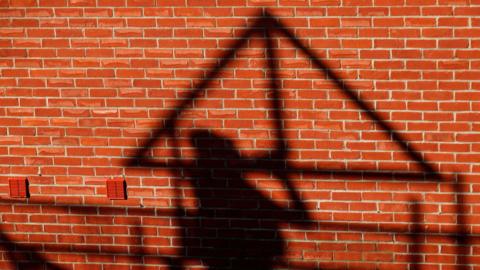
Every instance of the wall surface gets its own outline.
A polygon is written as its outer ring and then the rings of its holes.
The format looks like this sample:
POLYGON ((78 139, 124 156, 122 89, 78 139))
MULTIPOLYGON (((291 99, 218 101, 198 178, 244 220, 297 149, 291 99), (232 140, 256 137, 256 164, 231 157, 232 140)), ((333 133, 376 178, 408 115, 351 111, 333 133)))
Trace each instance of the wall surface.
POLYGON ((0 0, 0 269, 297 269, 480 270, 480 0, 61 0, 0 0), (28 177, 30 198, 10 198, 8 181, 12 177, 28 177), (109 200, 105 182, 113 177, 126 179, 127 199, 109 200))

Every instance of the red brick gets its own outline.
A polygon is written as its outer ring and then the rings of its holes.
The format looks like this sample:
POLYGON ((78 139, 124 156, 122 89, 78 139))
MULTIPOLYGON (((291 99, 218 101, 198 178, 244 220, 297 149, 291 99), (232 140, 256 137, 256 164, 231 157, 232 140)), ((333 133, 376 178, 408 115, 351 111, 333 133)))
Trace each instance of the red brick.
MULTIPOLYGON (((248 217, 201 223, 215 235, 231 233, 236 237, 244 229, 261 227, 262 232, 282 241, 284 248, 270 268, 381 269, 407 269, 417 262, 426 269, 455 269, 459 263, 474 265, 479 261, 473 233, 478 232, 478 186, 480 125, 476 124, 480 108, 479 79, 480 71, 478 1, 454 0, 344 0, 250 0, 199 1, 195 0, 70 0, 0 1, 0 75, 0 146, 0 175, 4 180, 0 192, 8 197, 7 178, 21 176, 31 179, 30 201, 5 201, 1 217, 3 233, 22 247, 27 245, 53 264, 78 269, 119 269, 163 269, 168 263, 162 258, 182 254, 182 230, 176 206, 186 207, 184 223, 198 221, 196 216, 208 203, 197 199, 204 190, 184 172, 168 168, 175 159, 175 137, 185 166, 193 166, 196 153, 190 138, 193 130, 209 128, 231 139, 242 157, 264 157, 262 165, 235 160, 223 167, 246 166, 241 174, 250 187, 239 191, 233 182, 218 190, 211 202, 223 206, 214 214, 238 205, 248 217), (279 134, 274 114, 266 38, 260 27, 213 77, 211 72, 264 8, 286 27, 269 32, 273 37, 278 92, 288 165, 294 169, 289 176, 267 170, 270 165, 276 168, 284 161, 271 161, 279 134), (203 78, 211 79, 199 95, 184 103, 187 109, 179 114, 173 139, 153 132, 192 91, 201 85, 203 78), (154 160, 160 165, 151 168, 127 167, 124 162, 151 136, 155 136, 154 160), (124 176, 130 188, 127 200, 110 201, 106 196, 105 178, 124 176), (296 217, 296 206, 282 176, 291 180, 311 219, 296 217), (283 33, 284 29, 295 35, 327 68, 322 70, 283 33), (430 170, 419 162, 420 157, 442 176, 424 179, 423 172, 430 170), (463 250, 458 247, 456 234, 462 234, 471 247, 463 250), (258 192, 258 198, 229 200, 221 196, 244 196, 258 192), (467 183, 456 186, 451 178, 455 173, 467 183)), ((183 260, 185 268, 209 267, 200 255, 198 260, 183 260)), ((41 269, 49 266, 22 262, 17 266, 23 269, 41 269)), ((0 269, 11 269, 7 255, 0 257, 0 269)), ((232 172, 219 168, 211 172, 216 178, 232 172)), ((198 241, 219 240, 199 235, 198 241)))

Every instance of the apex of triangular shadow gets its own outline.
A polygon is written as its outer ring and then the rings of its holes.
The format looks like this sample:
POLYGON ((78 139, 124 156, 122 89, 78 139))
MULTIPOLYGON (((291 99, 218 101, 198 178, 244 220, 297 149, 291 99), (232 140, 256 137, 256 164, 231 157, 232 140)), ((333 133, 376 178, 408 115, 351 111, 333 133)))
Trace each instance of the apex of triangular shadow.
POLYGON ((258 32, 263 31, 274 24, 272 18, 267 11, 262 11, 260 15, 255 20, 253 24, 248 28, 246 30, 240 38, 236 39, 234 43, 229 50, 224 53, 219 57, 220 61, 216 66, 212 67, 207 74, 196 87, 191 90, 190 92, 176 108, 172 108, 171 112, 163 119, 160 120, 158 124, 159 127, 155 129, 152 135, 136 153, 135 155, 128 160, 127 166, 133 166, 137 165, 149 167, 161 166, 161 164, 155 162, 145 155, 149 148, 152 147, 156 139, 162 135, 169 135, 174 137, 175 122, 183 110, 195 99, 207 88, 209 83, 217 77, 222 69, 234 58, 235 54, 252 36, 258 32))
MULTIPOLYGON (((159 121, 159 127, 154 131, 152 136, 146 142, 128 162, 128 166, 138 165, 148 167, 161 166, 163 165, 155 162, 145 155, 147 151, 153 144, 160 135, 169 135, 174 137, 175 122, 182 111, 205 90, 210 81, 214 80, 220 72, 231 60, 235 55, 236 51, 240 49, 248 39, 260 31, 278 31, 285 36, 312 61, 314 67, 324 72, 329 80, 333 81, 336 86, 391 137, 413 160, 419 164, 424 171, 426 178, 430 178, 438 180, 442 178, 435 168, 421 156, 422 155, 415 150, 384 120, 376 113, 376 111, 360 98, 354 90, 344 81, 319 57, 309 48, 304 45, 282 22, 265 9, 255 20, 239 39, 237 39, 230 49, 223 54, 220 58, 220 62, 210 70, 201 82, 194 88, 190 92, 180 105, 173 109, 164 120, 159 121)), ((271 33, 267 32, 265 37, 270 39, 271 33)), ((339 171, 341 174, 346 172, 339 171)))

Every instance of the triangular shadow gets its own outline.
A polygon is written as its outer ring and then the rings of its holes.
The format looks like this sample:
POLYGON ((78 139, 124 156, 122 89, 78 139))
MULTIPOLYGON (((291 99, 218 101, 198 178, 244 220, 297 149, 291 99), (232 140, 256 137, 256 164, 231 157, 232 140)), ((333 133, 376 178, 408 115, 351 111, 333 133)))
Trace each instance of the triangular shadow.
MULTIPOLYGON (((157 139, 163 136, 173 138, 172 142, 174 151, 178 151, 175 138, 175 123, 180 114, 197 98, 205 91, 211 81, 215 79, 226 65, 231 61, 237 51, 254 35, 263 32, 267 40, 267 52, 271 81, 270 89, 274 90, 272 99, 276 124, 279 134, 277 149, 278 158, 284 157, 288 149, 284 142, 282 122, 280 121, 281 111, 279 100, 278 86, 276 85, 277 71, 271 37, 271 30, 278 31, 286 37, 310 59, 316 69, 322 71, 333 83, 389 136, 393 142, 397 143, 406 154, 414 161, 420 165, 422 172, 408 171, 385 171, 363 170, 338 170, 307 168, 287 167, 283 169, 293 173, 298 172, 314 175, 327 175, 371 177, 392 177, 396 179, 419 180, 431 180, 440 181, 442 178, 435 168, 423 158, 421 154, 411 147, 405 139, 388 123, 380 117, 378 113, 359 97, 357 93, 346 83, 320 58, 316 56, 314 52, 303 44, 286 26, 267 11, 263 11, 262 15, 258 17, 238 40, 220 58, 220 62, 210 70, 202 81, 194 88, 188 94, 177 107, 172 110, 158 125, 159 127, 154 130, 151 137, 145 142, 127 162, 128 167, 138 166, 143 167, 166 167, 173 168, 182 166, 178 158, 160 162, 148 157, 147 153, 157 139)), ((265 167, 271 171, 278 168, 265 167)), ((259 166, 258 170, 262 170, 263 166, 259 166)), ((179 157, 178 153, 174 154, 179 157)))

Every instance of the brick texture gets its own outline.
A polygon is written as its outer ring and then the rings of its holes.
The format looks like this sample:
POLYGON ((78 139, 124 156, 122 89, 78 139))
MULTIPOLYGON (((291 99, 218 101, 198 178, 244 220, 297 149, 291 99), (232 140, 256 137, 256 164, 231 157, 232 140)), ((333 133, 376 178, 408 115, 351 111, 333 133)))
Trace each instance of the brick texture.
POLYGON ((480 270, 480 3, 476 0, 63 0, 0 0, 0 269, 136 269, 297 269, 480 270), (123 200, 109 200, 105 181, 112 178, 126 179, 127 197, 123 200), (10 198, 8 179, 14 177, 29 178, 29 198, 10 198))

